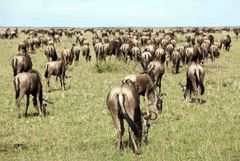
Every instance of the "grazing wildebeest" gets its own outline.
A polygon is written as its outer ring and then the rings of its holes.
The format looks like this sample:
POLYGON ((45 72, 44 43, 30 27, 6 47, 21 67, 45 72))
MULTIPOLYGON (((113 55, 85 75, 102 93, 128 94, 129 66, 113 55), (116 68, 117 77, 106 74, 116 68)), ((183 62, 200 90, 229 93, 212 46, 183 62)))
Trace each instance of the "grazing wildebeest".
POLYGON ((156 113, 161 113, 162 111, 162 97, 155 91, 155 87, 156 87, 153 82, 149 75, 146 73, 142 73, 138 74, 133 74, 126 76, 123 80, 124 83, 127 80, 131 80, 134 84, 136 88, 138 94, 144 96, 146 104, 147 104, 147 113, 149 116, 149 107, 150 109, 150 110, 156 113))
POLYGON ((154 84, 154 85, 158 86, 159 90, 159 95, 161 92, 161 84, 162 76, 163 76, 165 72, 165 68, 163 64, 160 61, 156 60, 155 61, 151 61, 148 66, 147 68, 147 72, 151 78, 154 84))
POLYGON ((228 35, 224 36, 223 38, 221 38, 220 43, 220 47, 221 49, 223 44, 225 46, 225 50, 228 51, 230 50, 231 44, 231 39, 230 35, 228 35))
POLYGON ((55 47, 52 45, 47 45, 44 50, 44 54, 45 54, 49 63, 50 59, 52 61, 56 61, 58 57, 56 51, 55 47))
POLYGON ((52 75, 60 77, 60 81, 62 90, 65 90, 65 77, 66 67, 63 59, 59 59, 56 61, 48 62, 45 67, 45 71, 46 85, 46 89, 48 93, 49 91, 49 86, 50 78, 52 75))
MULTIPOLYGON (((112 88, 107 97, 107 107, 111 114, 112 120, 117 132, 117 146, 119 150, 123 150, 124 146, 123 148, 122 138, 124 134, 124 124, 123 120, 124 118, 127 122, 130 128, 129 129, 129 141, 133 144, 133 148, 134 152, 138 154, 141 143, 147 143, 148 130, 150 126, 149 122, 148 122, 151 118, 152 114, 148 116, 143 116, 141 111, 140 108, 140 103, 139 96, 137 93, 134 83, 130 80, 127 80, 119 87, 112 88)), ((155 113, 155 118, 156 120, 157 116, 155 113)))
POLYGON ((27 54, 18 54, 12 58, 11 64, 13 71, 15 77, 18 73, 24 72, 26 72, 31 69, 32 69, 32 64, 31 57, 27 54))
POLYGON ((187 101, 191 101, 192 98, 191 97, 192 93, 194 93, 196 97, 196 102, 201 101, 199 102, 203 101, 200 99, 199 92, 202 96, 204 94, 205 88, 203 83, 204 81, 205 75, 205 71, 203 67, 200 64, 193 62, 188 68, 186 75, 187 79, 186 81, 186 85, 182 85, 180 82, 180 85, 182 88, 183 95, 185 100, 187 101))
POLYGON ((42 88, 41 79, 39 73, 35 70, 32 69, 27 72, 20 73, 15 76, 13 82, 15 92, 16 96, 16 103, 18 114, 19 119, 21 116, 20 101, 21 103, 21 101, 25 94, 27 98, 26 101, 26 107, 25 116, 27 116, 27 112, 29 104, 29 99, 30 93, 33 97, 33 104, 36 108, 39 116, 42 116, 42 112, 45 113, 45 109, 46 103, 44 103, 43 99, 42 88))

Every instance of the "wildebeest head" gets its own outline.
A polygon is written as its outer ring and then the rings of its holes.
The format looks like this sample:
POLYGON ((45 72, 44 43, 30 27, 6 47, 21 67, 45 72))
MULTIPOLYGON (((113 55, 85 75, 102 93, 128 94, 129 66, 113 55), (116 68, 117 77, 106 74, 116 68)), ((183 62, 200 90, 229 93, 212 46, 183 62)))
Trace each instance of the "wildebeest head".
POLYGON ((150 120, 154 120, 157 119, 157 113, 153 112, 152 111, 149 115, 143 114, 141 115, 143 115, 142 120, 142 143, 148 144, 148 132, 151 125, 150 122, 150 120))

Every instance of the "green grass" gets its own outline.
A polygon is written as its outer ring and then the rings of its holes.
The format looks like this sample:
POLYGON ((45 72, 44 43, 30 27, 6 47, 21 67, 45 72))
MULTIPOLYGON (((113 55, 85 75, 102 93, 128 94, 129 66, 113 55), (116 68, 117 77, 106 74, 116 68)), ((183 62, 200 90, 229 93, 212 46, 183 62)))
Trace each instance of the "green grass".
MULTIPOLYGON (((59 80, 57 83, 53 77, 50 83, 52 89, 57 89, 49 94, 49 100, 55 103, 47 107, 47 117, 41 118, 32 115, 36 112, 31 104, 29 111, 30 117, 18 119, 17 114, 14 97, 14 92, 12 83, 13 77, 12 69, 10 65, 11 59, 17 52, 17 44, 25 38, 25 35, 21 35, 20 38, 12 40, 0 40, 0 65, 1 69, 0 76, 0 160, 6 161, 19 160, 125 160, 215 160, 225 161, 228 160, 240 160, 240 102, 239 98, 240 90, 240 40, 235 39, 235 35, 231 33, 233 40, 233 45, 229 53, 221 50, 220 58, 213 63, 210 62, 206 64, 206 77, 205 82, 206 92, 203 97, 206 103, 201 105, 184 102, 178 82, 181 81, 185 82, 185 71, 183 68, 180 74, 174 75, 168 70, 163 77, 162 89, 167 95, 164 100, 164 105, 163 114, 156 120, 152 124, 149 134, 149 145, 141 147, 141 155, 135 156, 129 148, 120 153, 116 148, 116 133, 114 129, 110 115, 106 107, 106 97, 111 88, 121 83, 121 79, 129 74, 141 72, 141 65, 133 62, 124 63, 113 58, 105 64, 95 64, 95 55, 92 48, 91 53, 93 57, 92 62, 87 64, 82 56, 79 62, 74 66, 70 66, 67 76, 72 76, 67 82, 67 89, 62 97, 59 80), (13 147, 16 144, 24 144, 23 148, 18 149, 13 147)), ((36 54, 32 54, 33 67, 41 72, 44 89, 44 96, 46 96, 45 89, 45 80, 43 76, 46 59, 42 49, 37 49, 36 54)), ((68 39, 64 36, 61 40, 61 43, 57 45, 57 52, 59 56, 63 47, 70 47, 75 38, 68 39)), ((22 113, 25 109, 25 99, 22 99, 22 113)), ((218 32, 215 36, 218 41, 221 36, 218 32)), ((124 140, 128 139, 128 133, 126 129, 124 140)), ((142 101, 142 109, 145 110, 144 102, 142 101)), ((87 34, 89 41, 91 40, 90 34, 87 34)), ((182 43, 183 36, 180 40, 182 43)))

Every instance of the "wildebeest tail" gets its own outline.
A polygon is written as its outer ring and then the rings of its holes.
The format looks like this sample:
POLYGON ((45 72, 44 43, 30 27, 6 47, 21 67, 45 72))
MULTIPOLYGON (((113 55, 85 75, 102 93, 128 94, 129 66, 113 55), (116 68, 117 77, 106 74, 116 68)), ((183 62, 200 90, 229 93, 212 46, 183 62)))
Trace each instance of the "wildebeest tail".
POLYGON ((52 60, 55 61, 57 60, 57 55, 55 47, 53 45, 53 50, 52 48, 53 52, 53 55, 52 60))
POLYGON ((46 79, 48 76, 48 63, 45 68, 45 74, 44 75, 46 79))
POLYGON ((17 74, 17 61, 18 63, 17 59, 13 59, 11 63, 13 70, 14 76, 18 75, 17 74))
POLYGON ((18 77, 17 79, 16 76, 13 81, 14 91, 15 89, 16 97, 15 98, 17 99, 19 95, 19 90, 20 92, 19 86, 20 82, 18 77))
POLYGON ((195 70, 195 74, 197 83, 200 87, 201 88, 201 92, 200 92, 202 96, 204 94, 205 88, 203 82, 203 81, 200 76, 199 70, 195 70))
POLYGON ((141 135, 140 131, 133 119, 131 119, 125 109, 124 103, 125 103, 126 96, 125 95, 121 93, 122 94, 119 94, 118 98, 118 102, 121 108, 121 111, 129 125, 133 132, 134 132, 135 136, 139 138, 141 135))

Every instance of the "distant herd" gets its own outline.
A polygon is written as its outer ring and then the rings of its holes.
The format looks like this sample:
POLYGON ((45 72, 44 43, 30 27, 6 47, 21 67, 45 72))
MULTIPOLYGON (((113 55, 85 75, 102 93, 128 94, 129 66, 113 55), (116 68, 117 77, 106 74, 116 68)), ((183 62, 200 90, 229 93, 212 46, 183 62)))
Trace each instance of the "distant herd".
POLYGON ((14 78, 13 83, 16 96, 16 103, 19 119, 21 116, 20 103, 25 94, 27 98, 25 116, 27 116, 30 95, 33 95, 33 104, 36 108, 39 116, 43 116, 46 112, 46 107, 49 101, 43 98, 42 84, 38 71, 32 68, 33 64, 30 55, 39 48, 43 48, 43 51, 46 56, 46 62, 44 74, 46 81, 46 91, 49 91, 50 79, 52 75, 60 78, 61 87, 64 91, 67 77, 66 72, 69 66, 79 61, 81 54, 88 63, 93 61, 92 53, 95 53, 96 63, 104 63, 112 57, 124 62, 131 61, 135 61, 142 65, 142 71, 139 73, 131 74, 122 79, 119 86, 113 87, 107 95, 106 103, 112 119, 117 135, 117 146, 121 151, 124 147, 122 140, 124 132, 124 127, 123 120, 125 119, 129 126, 129 142, 134 152, 138 155, 140 146, 149 142, 147 138, 150 125, 149 121, 157 119, 158 115, 162 113, 163 107, 163 98, 166 94, 161 92, 161 81, 164 74, 170 68, 173 74, 177 74, 186 67, 186 84, 178 83, 182 88, 183 97, 188 102, 195 100, 196 104, 203 101, 200 96, 204 94, 205 65, 209 58, 213 63, 220 55, 220 51, 223 45, 226 51, 229 51, 232 44, 232 39, 229 32, 233 31, 237 38, 240 28, 231 28, 227 27, 221 28, 197 28, 185 28, 157 29, 147 28, 143 29, 127 28, 123 29, 117 28, 105 28, 99 29, 89 28, 82 30, 73 28, 71 29, 55 28, 47 29, 20 29, 16 28, 12 29, 8 28, 5 32, 0 32, 0 39, 12 39, 16 38, 21 34, 28 35, 26 39, 18 44, 18 54, 12 58, 11 64, 14 78), (68 38, 76 37, 76 39, 71 48, 62 48, 61 55, 57 55, 56 48, 64 35, 68 38), (140 96, 144 97, 145 103, 147 108, 145 114, 140 107, 140 96), (214 33, 224 31, 228 32, 218 41, 215 40, 214 33), (185 38, 185 41, 179 41, 177 34, 185 38), (91 39, 87 38, 86 34, 91 34, 91 39), (192 100, 192 93, 196 98, 192 100), (91 44, 94 50, 95 51, 91 51, 91 44))

